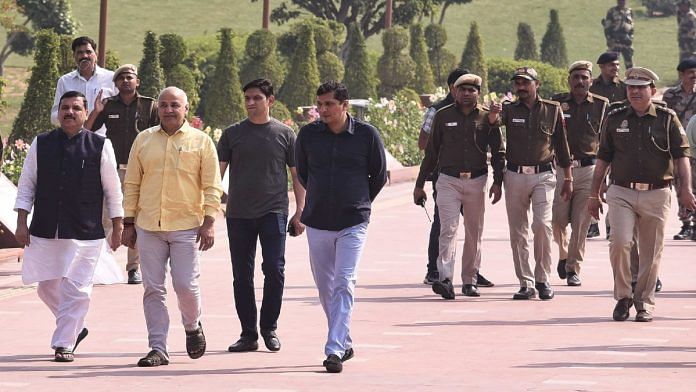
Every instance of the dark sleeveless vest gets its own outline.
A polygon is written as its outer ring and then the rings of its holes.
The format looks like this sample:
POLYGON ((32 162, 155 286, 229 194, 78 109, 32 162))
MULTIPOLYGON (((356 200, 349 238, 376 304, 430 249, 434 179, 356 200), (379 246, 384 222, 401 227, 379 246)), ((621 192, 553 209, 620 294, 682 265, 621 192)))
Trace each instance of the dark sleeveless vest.
POLYGON ((103 192, 100 169, 102 151, 105 139, 97 134, 84 130, 70 139, 60 128, 52 131, 41 134, 36 138, 37 158, 37 180, 33 214, 30 231, 33 236, 44 238, 56 238, 56 230, 59 239, 95 240, 105 237, 102 224, 103 192))

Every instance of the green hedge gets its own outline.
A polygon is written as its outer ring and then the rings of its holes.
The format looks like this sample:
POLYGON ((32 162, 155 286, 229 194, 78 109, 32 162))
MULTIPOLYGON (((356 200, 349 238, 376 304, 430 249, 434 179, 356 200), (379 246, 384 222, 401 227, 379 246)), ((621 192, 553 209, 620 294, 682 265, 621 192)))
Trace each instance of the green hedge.
POLYGON ((487 59, 488 75, 488 85, 490 91, 498 93, 505 93, 511 90, 511 83, 510 79, 516 68, 525 66, 534 68, 538 73, 541 84, 538 91, 539 95, 543 98, 549 98, 554 94, 560 92, 568 91, 567 78, 567 71, 561 68, 557 68, 547 64, 535 61, 517 61, 508 59, 494 58, 487 59))

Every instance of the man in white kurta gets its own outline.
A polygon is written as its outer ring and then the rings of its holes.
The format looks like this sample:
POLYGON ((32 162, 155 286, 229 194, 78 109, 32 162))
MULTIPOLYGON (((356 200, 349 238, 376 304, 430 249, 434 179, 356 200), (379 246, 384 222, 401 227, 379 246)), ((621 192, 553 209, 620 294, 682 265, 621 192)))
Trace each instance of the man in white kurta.
POLYGON ((72 362, 74 348, 87 334, 84 322, 89 306, 94 270, 105 242, 101 223, 102 205, 104 199, 115 229, 109 239, 112 249, 119 247, 122 228, 122 195, 113 149, 108 139, 83 129, 87 114, 87 101, 82 93, 72 91, 63 95, 60 101, 58 114, 61 127, 37 136, 32 143, 19 180, 15 210, 18 214, 16 239, 25 246, 22 276, 24 284, 38 283, 37 293, 56 318, 56 326, 51 343, 57 362, 72 362), (34 209, 31 226, 27 226, 27 216, 34 209))

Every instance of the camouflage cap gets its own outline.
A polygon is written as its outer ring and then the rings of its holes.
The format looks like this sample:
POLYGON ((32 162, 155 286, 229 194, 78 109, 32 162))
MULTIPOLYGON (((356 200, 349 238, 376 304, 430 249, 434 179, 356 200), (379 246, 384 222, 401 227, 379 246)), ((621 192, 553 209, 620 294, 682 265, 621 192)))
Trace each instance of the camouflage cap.
POLYGON ((537 71, 533 68, 529 67, 520 67, 515 70, 513 75, 510 80, 513 80, 519 78, 523 78, 529 80, 539 80, 538 77, 537 71))
POLYGON ((461 76, 455 81, 454 86, 455 88, 461 85, 469 85, 480 89, 482 82, 482 78, 477 75, 468 73, 470 74, 465 74, 461 76))
POLYGON ((568 68, 568 72, 571 73, 576 70, 586 70, 592 73, 592 63, 589 61, 584 60, 580 60, 580 61, 573 62, 568 68))
POLYGON ((626 79, 625 77, 624 83, 627 85, 637 86, 654 84, 655 81, 659 80, 659 77, 652 71, 646 68, 640 67, 635 67, 628 69, 625 73, 626 79))
POLYGON ((137 68, 135 65, 131 64, 126 64, 121 66, 114 72, 113 81, 115 82, 120 75, 123 74, 129 73, 135 75, 137 78, 137 68))

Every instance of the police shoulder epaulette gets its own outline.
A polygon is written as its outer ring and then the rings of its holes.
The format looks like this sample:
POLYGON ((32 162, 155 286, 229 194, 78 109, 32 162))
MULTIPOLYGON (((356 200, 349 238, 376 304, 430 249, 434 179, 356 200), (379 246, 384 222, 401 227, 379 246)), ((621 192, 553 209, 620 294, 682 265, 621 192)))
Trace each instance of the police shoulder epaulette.
POLYGON ((539 101, 545 103, 557 106, 560 106, 560 103, 556 101, 542 98, 539 98, 539 101))
POLYGON ((436 110, 436 114, 437 113, 446 109, 450 108, 454 106, 454 103, 453 103, 442 107, 441 108, 436 110))
POLYGON ((610 109, 606 116, 609 116, 614 115, 622 112, 626 110, 631 106, 629 105, 617 105, 616 106, 617 102, 613 103, 612 103, 609 109, 610 109))
POLYGON ((552 96, 551 100, 560 102, 562 101, 566 101, 570 99, 571 94, 566 92, 564 93, 559 93, 552 96))
POLYGON ((588 93, 589 95, 593 97, 593 99, 594 99, 606 102, 608 105, 609 103, 609 99, 603 96, 596 94, 592 93, 588 93))
POLYGON ((676 116, 676 112, 670 108, 666 106, 658 105, 658 104, 654 102, 655 103, 655 107, 657 111, 662 111, 676 116))
POLYGON ((651 102, 657 107, 667 107, 667 102, 666 102, 662 100, 652 99, 651 102))

